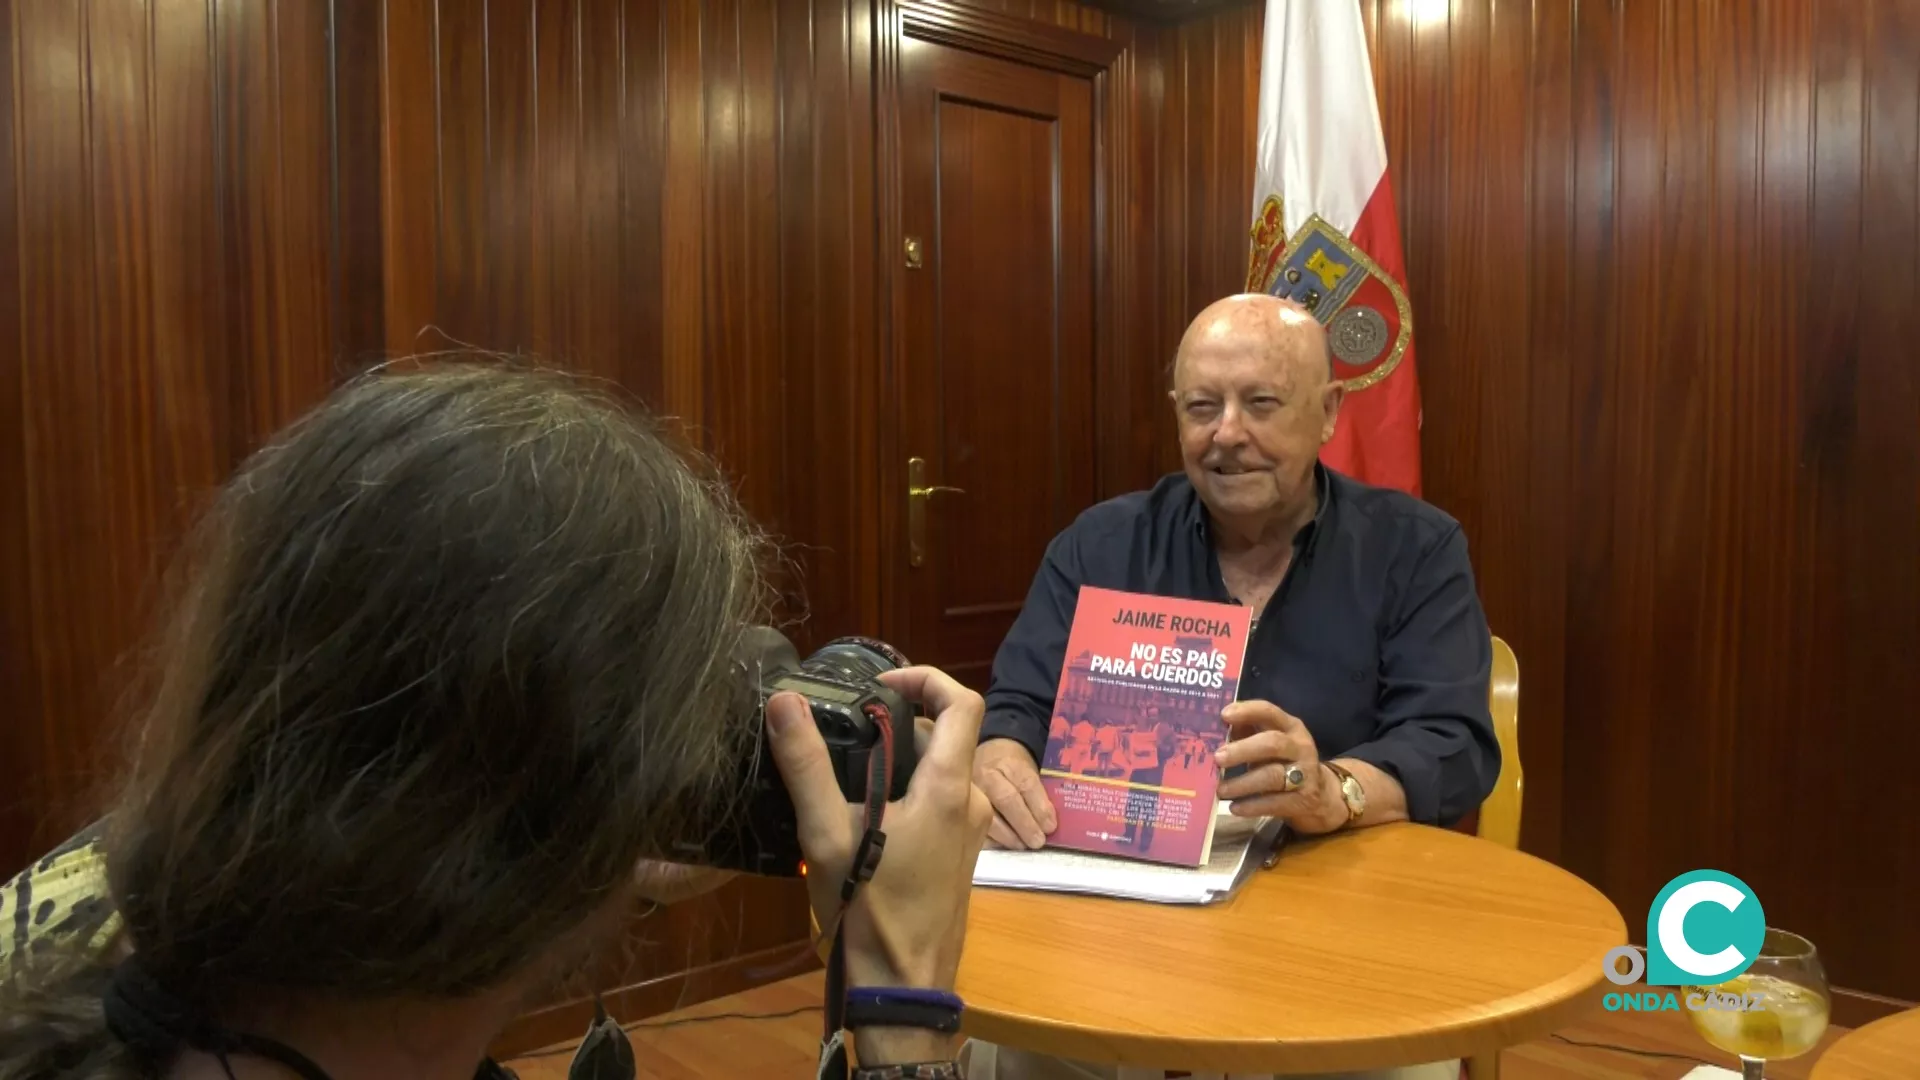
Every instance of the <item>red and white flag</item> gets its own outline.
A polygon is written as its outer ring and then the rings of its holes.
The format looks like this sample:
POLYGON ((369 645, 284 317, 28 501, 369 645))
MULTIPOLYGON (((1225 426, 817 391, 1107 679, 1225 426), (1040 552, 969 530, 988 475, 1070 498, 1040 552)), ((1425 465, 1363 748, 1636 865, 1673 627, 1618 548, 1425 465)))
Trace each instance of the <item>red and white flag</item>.
POLYGON ((1327 326, 1335 357, 1335 374, 1349 386, 1333 438, 1321 451, 1329 467, 1369 483, 1420 493, 1420 399, 1414 364, 1412 311, 1407 293, 1403 255, 1365 32, 1357 0, 1267 0, 1261 68, 1251 250, 1247 289, 1299 300, 1327 326))

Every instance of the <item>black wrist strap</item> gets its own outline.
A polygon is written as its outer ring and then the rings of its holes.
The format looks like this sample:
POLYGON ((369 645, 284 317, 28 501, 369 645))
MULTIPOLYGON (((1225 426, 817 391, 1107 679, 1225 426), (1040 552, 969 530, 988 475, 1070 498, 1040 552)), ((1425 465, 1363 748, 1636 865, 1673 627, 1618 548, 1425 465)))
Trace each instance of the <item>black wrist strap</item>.
POLYGON ((848 1080, 850 1065, 844 1038, 847 1025, 847 979, 843 928, 845 917, 860 886, 873 877, 884 851, 885 836, 880 828, 891 789, 892 715, 883 705, 874 704, 866 709, 880 731, 880 743, 869 757, 866 799, 866 828, 841 890, 841 907, 832 923, 833 941, 827 965, 822 1038, 818 1080, 848 1080))

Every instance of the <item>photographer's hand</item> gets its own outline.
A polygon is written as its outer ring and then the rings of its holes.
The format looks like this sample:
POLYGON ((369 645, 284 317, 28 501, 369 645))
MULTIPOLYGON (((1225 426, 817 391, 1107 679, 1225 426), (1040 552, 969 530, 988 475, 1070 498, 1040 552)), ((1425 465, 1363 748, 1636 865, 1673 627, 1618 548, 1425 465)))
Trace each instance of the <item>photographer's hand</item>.
MULTIPOLYGON (((973 755, 984 710, 982 698, 935 669, 920 667, 884 673, 881 680, 937 718, 904 799, 888 804, 883 821, 887 844, 874 877, 860 888, 842 923, 850 985, 952 989, 964 939, 973 870, 993 813, 988 798, 971 783, 973 755)), ((825 747, 802 699, 791 693, 775 695, 766 705, 772 751, 795 805, 801 847, 808 860, 808 888, 818 924, 830 928, 839 909, 840 890, 864 830, 865 808, 846 802, 833 775, 825 747)), ((952 1040, 919 1032, 860 1032, 856 1042, 863 1063, 917 1060, 937 1043, 951 1053, 952 1040)))

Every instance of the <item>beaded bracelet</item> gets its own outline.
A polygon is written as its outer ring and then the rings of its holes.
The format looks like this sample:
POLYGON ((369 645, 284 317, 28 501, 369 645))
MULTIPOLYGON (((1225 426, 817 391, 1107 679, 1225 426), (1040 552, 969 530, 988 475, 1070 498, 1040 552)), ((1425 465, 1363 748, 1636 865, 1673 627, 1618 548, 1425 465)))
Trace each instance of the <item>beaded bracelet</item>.
POLYGON ((957 1062, 951 1061, 906 1064, 899 1064, 858 1068, 853 1073, 852 1080, 963 1080, 957 1062))

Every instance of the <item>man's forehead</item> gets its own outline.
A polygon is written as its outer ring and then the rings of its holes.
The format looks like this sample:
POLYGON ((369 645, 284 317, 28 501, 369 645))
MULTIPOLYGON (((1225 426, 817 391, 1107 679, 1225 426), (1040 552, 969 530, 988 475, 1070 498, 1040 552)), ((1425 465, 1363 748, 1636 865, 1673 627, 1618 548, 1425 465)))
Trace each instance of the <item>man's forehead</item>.
POLYGON ((1201 382, 1265 383, 1310 388, 1331 376, 1331 360, 1323 329, 1312 314, 1297 303, 1262 294, 1228 296, 1209 305, 1187 326, 1174 359, 1170 383, 1177 393, 1201 382))
POLYGON ((1196 383, 1222 381, 1239 382, 1292 383, 1297 379, 1299 368, 1287 343, 1264 334, 1233 334, 1202 337, 1190 343, 1176 360, 1174 376, 1175 389, 1182 389, 1196 383))

